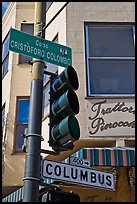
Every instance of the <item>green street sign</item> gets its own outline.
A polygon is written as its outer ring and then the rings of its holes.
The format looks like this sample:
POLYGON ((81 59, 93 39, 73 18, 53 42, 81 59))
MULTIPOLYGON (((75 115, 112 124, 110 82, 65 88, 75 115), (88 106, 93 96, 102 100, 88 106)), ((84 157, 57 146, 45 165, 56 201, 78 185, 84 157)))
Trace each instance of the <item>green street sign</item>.
POLYGON ((22 32, 12 28, 10 30, 10 37, 9 50, 34 58, 43 60, 43 61, 60 66, 65 67, 69 67, 67 66, 72 65, 72 51, 70 47, 66 47, 66 46, 43 39, 39 37, 38 37, 22 32))

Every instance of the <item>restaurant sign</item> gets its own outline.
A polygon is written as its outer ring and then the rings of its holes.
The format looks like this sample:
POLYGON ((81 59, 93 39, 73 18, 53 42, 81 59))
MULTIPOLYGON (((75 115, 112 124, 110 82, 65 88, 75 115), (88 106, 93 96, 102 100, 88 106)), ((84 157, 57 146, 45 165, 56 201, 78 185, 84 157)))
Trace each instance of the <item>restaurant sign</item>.
POLYGON ((130 99, 124 99, 126 100, 118 99, 110 99, 108 100, 104 99, 100 100, 95 100, 91 99, 93 100, 87 100, 87 107, 88 127, 88 135, 91 136, 122 136, 120 135, 128 136, 132 135, 133 137, 135 134, 135 101, 130 99))

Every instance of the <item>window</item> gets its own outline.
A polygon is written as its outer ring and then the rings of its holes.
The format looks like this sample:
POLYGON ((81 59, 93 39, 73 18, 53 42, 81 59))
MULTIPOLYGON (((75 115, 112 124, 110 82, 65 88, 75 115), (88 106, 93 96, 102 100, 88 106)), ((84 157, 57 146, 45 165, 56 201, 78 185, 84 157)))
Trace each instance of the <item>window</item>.
POLYGON ((46 11, 48 9, 53 2, 46 2, 46 11))
POLYGON ((86 51, 87 69, 88 91, 88 96, 111 95, 134 95, 135 91, 135 30, 133 25, 110 25, 104 24, 100 25, 90 24, 85 25, 86 43, 86 51))
POLYGON ((29 99, 18 99, 17 108, 17 122, 16 137, 16 150, 18 151, 22 151, 22 146, 24 142, 24 138, 21 136, 24 132, 24 130, 28 125, 29 108, 29 103, 30 103, 29 99))
POLYGON ((10 38, 9 32, 4 40, 3 44, 2 45, 2 78, 4 78, 4 77, 8 71, 9 57, 9 36, 10 38))
MULTIPOLYGON (((30 23, 31 24, 27 23, 22 23, 21 26, 21 31, 24 32, 28 33, 32 35, 34 35, 34 24, 30 23)), ((20 54, 19 57, 19 63, 22 64, 27 63, 33 59, 31 57, 20 54)))
MULTIPOLYGON (((43 82, 43 87, 44 85, 43 92, 43 101, 42 116, 43 118, 47 116, 49 113, 49 101, 50 97, 49 93, 50 89, 50 80, 49 82, 50 78, 49 80, 50 76, 45 74, 44 73, 43 82)), ((47 68, 45 69, 48 71, 54 73, 56 73, 58 69, 58 66, 50 63, 46 63, 47 68)), ((58 42, 58 33, 53 40, 53 42, 59 43, 58 42)))
POLYGON ((2 108, 2 131, 3 131, 5 123, 5 103, 2 108))
POLYGON ((50 89, 50 84, 49 82, 45 88, 44 86, 43 93, 43 101, 42 116, 43 118, 49 114, 49 101, 50 97, 49 93, 50 89))

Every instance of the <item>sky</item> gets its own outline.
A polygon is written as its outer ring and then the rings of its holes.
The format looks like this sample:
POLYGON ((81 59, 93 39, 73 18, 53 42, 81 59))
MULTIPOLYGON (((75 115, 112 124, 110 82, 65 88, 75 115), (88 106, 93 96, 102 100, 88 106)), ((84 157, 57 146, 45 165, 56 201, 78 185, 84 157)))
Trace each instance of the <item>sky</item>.
POLYGON ((2 2, 2 17, 4 14, 6 9, 7 9, 9 2, 2 2))

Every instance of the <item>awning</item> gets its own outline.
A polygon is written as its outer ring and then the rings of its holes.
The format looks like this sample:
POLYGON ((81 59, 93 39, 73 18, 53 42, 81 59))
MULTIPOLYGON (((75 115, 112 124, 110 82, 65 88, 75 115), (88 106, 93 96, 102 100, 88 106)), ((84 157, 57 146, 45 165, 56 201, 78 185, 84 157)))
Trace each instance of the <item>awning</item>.
POLYGON ((23 188, 24 187, 20 188, 14 192, 2 199, 2 202, 17 202, 21 200, 22 200, 23 196, 23 188))
MULTIPOLYGON (((135 148, 121 147, 110 147, 112 148, 107 147, 104 147, 100 148, 83 148, 78 151, 71 156, 74 156, 80 158, 85 159, 90 161, 90 166, 109 166, 126 167, 134 167, 135 165, 135 148)), ((68 158, 64 160, 66 161, 65 162, 69 163, 69 158, 68 158)))
MULTIPOLYGON (((110 147, 112 148, 107 147, 103 147, 101 148, 83 148, 71 155, 79 158, 85 159, 90 161, 90 166, 108 166, 127 167, 135 167, 135 148, 123 147, 110 147)), ((17 202, 23 199, 23 187, 21 188, 2 199, 2 202, 17 202)), ((47 179, 45 179, 45 182, 50 184, 51 183, 55 180, 47 179)), ((69 157, 62 162, 66 163, 69 163, 69 157)), ((42 186, 40 186, 40 189, 44 187, 42 186)))
MULTIPOLYGON (((24 187, 22 187, 20 188, 9 195, 3 198, 2 201, 3 202, 18 202, 23 200, 23 193, 24 187)), ((50 179, 44 179, 44 182, 48 184, 52 183, 54 181, 50 179)), ((39 190, 45 187, 43 186, 39 186, 39 190)))

